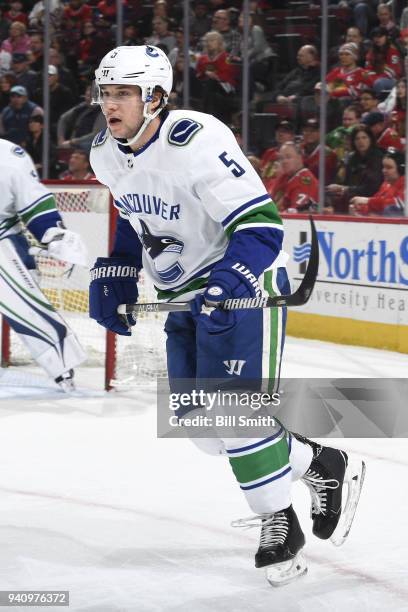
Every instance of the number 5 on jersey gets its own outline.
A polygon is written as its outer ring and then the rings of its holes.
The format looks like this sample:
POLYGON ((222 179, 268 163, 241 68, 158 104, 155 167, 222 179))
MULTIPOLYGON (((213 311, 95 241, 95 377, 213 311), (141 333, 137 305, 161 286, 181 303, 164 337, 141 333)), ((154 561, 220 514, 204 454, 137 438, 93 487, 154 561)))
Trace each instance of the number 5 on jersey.
POLYGON ((224 163, 224 165, 228 167, 233 166, 231 170, 232 174, 237 177, 238 177, 242 176, 245 172, 245 171, 235 160, 231 159, 227 159, 227 153, 225 150, 223 153, 219 155, 219 159, 224 163))

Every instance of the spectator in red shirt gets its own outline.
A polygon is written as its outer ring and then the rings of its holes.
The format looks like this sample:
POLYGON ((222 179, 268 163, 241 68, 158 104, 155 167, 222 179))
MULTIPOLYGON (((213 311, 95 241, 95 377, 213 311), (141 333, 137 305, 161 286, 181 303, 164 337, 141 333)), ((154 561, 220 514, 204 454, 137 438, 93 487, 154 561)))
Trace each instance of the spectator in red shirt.
POLYGON ((365 67, 370 73, 370 78, 372 86, 377 93, 387 90, 391 90, 397 79, 402 75, 403 65, 401 53, 389 38, 387 29, 383 27, 378 27, 371 31, 371 38, 373 42, 372 48, 367 53, 365 67))
POLYGON ((395 129, 391 127, 387 127, 384 114, 377 112, 371 112, 362 119, 362 123, 368 126, 375 137, 377 146, 385 151, 390 147, 395 148, 400 151, 404 151, 404 145, 401 139, 395 129))
POLYGON ((231 119, 231 115, 235 104, 234 97, 235 89, 237 85, 238 69, 236 65, 230 63, 228 54, 225 50, 223 37, 219 32, 211 31, 204 36, 205 53, 198 58, 196 69, 196 76, 201 82, 201 93, 203 108, 207 113, 212 114, 226 123, 230 123, 231 119))
POLYGON ((266 149, 261 156, 260 165, 261 176, 268 193, 272 192, 273 187, 277 180, 280 173, 279 154, 279 150, 282 145, 287 142, 293 142, 295 137, 295 130, 293 124, 286 120, 282 120, 276 125, 275 132, 276 146, 266 149))
POLYGON ((368 75, 367 71, 357 65, 359 52, 357 45, 354 43, 345 43, 340 48, 338 53, 339 55, 340 66, 335 67, 327 74, 326 79, 328 86, 329 96, 333 98, 357 98, 363 88, 369 84, 368 75))
POLYGON ((10 2, 9 9, 4 15, 4 18, 10 22, 18 21, 22 23, 27 26, 28 24, 28 19, 27 15, 23 11, 23 7, 22 3, 18 0, 14 0, 13 2, 10 2))
POLYGON ((93 174, 91 169, 87 152, 81 149, 75 149, 72 153, 69 160, 68 165, 68 170, 60 175, 60 179, 67 181, 89 180, 95 178, 94 174, 93 174))
MULTIPOLYGON (((97 8, 103 19, 107 22, 112 24, 116 22, 116 0, 102 0, 97 4, 97 8)), ((125 2, 122 0, 122 3, 125 7, 125 2)))
POLYGON ((271 194, 274 201, 280 211, 292 213, 315 210, 318 197, 318 192, 319 188, 317 179, 311 171, 304 166, 301 149, 294 143, 288 143, 282 145, 279 154, 281 169, 283 173, 278 179, 275 184, 271 194))
POLYGON ((383 171, 384 181, 377 192, 371 197, 354 197, 351 201, 350 212, 361 215, 369 215, 369 214, 389 216, 404 216, 405 187, 405 157, 403 153, 391 148, 387 152, 383 159, 383 171))
POLYGON ((81 0, 69 0, 68 4, 64 8, 64 19, 72 20, 78 29, 84 21, 92 20, 92 8, 81 0))
MULTIPOLYGON (((319 178, 320 148, 320 128, 318 120, 311 118, 306 121, 302 127, 303 141, 301 148, 302 148, 303 158, 305 166, 312 171, 316 178, 319 178)), ((326 146, 324 150, 325 160, 325 185, 333 181, 336 172, 337 164, 337 155, 333 150, 326 146)))

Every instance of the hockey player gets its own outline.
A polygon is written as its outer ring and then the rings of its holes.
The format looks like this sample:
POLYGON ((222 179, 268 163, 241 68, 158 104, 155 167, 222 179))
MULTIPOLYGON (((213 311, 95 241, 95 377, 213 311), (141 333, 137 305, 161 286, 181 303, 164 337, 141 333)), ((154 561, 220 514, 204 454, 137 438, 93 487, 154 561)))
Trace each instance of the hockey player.
MULTIPOLYGON (((142 265, 155 284, 160 299, 169 301, 192 300, 192 312, 171 312, 166 321, 168 369, 171 388, 181 380, 221 380, 231 388, 266 379, 272 384, 278 379, 286 316, 285 309, 229 311, 214 308, 210 316, 201 312, 203 303, 214 307, 228 297, 242 297, 289 291, 281 248, 283 233, 281 220, 259 177, 239 148, 231 131, 213 116, 188 110, 166 111, 166 102, 172 87, 172 69, 166 55, 155 46, 118 47, 105 56, 96 72, 94 100, 101 105, 108 127, 94 138, 90 159, 95 176, 111 190, 119 215, 114 248, 109 258, 98 258, 91 273, 90 298, 90 316, 107 328, 119 334, 128 335, 135 320, 129 314, 125 323, 117 313, 118 304, 136 301, 138 294, 135 280, 142 265)), ((361 465, 350 489, 353 495, 345 513, 341 511, 342 483, 349 480, 348 459, 346 453, 319 445, 287 431, 278 422, 265 438, 221 438, 208 440, 207 449, 211 446, 214 453, 227 455, 236 478, 261 528, 261 539, 255 562, 257 567, 266 567, 270 583, 282 584, 306 572, 306 566, 300 555, 305 540, 291 502, 291 481, 301 478, 310 487, 313 500, 313 529, 318 538, 331 538, 337 526, 343 538, 356 504, 362 475, 361 465)))
POLYGON ((0 140, 0 183, 2 196, 0 206, 0 311, 14 331, 19 334, 34 359, 65 392, 73 389, 73 368, 83 362, 86 356, 75 335, 42 292, 35 279, 35 261, 30 252, 29 245, 22 231, 24 225, 41 245, 33 249, 63 261, 85 265, 86 250, 79 235, 64 228, 54 197, 40 182, 32 160, 24 149, 6 140, 0 140))

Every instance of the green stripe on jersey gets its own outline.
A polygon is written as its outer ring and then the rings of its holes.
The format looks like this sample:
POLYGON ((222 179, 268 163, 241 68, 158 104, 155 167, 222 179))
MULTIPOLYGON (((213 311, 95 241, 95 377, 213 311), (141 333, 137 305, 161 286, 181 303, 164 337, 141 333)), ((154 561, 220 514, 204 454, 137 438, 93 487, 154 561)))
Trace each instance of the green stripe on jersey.
POLYGON ((204 287, 205 287, 208 281, 208 277, 204 278, 198 278, 194 280, 179 291, 164 290, 160 290, 156 288, 158 300, 171 300, 192 291, 195 291, 204 287))
POLYGON ((48 212, 57 210, 54 196, 50 195, 50 196, 33 206, 25 212, 20 215, 25 224, 27 224, 32 220, 34 216, 48 212))
POLYGON ((282 439, 276 443, 257 451, 238 457, 229 457, 229 461, 236 478, 240 484, 244 484, 266 476, 281 469, 289 464, 289 454, 288 445, 285 434, 282 439))
POLYGON ((276 206, 274 202, 271 201, 250 211, 246 213, 234 220, 234 221, 225 231, 229 238, 239 225, 249 223, 270 225, 270 223, 282 225, 282 221, 280 217, 276 206))

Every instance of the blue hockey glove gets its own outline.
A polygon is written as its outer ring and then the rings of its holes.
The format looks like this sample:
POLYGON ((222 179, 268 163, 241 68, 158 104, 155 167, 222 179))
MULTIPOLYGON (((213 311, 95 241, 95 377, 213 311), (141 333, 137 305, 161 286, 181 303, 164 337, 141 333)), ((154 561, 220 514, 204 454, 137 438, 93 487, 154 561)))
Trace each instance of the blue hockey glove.
POLYGON ((126 324, 116 311, 119 304, 136 302, 138 297, 137 281, 138 277, 138 272, 133 260, 121 257, 113 257, 109 258, 98 258, 91 272, 91 278, 89 298, 89 316, 94 319, 102 326, 118 334, 130 336, 131 334, 129 327, 135 325, 137 319, 132 315, 125 315, 126 324))
POLYGON ((217 333, 224 332, 232 328, 245 311, 226 311, 216 308, 219 303, 227 299, 232 298, 254 297, 261 294, 259 285, 256 278, 244 264, 237 263, 227 269, 217 269, 212 272, 209 278, 207 287, 205 292, 195 297, 192 306, 192 314, 205 324, 209 333, 217 333), (203 304, 215 307, 210 316, 201 313, 201 308, 203 304))

